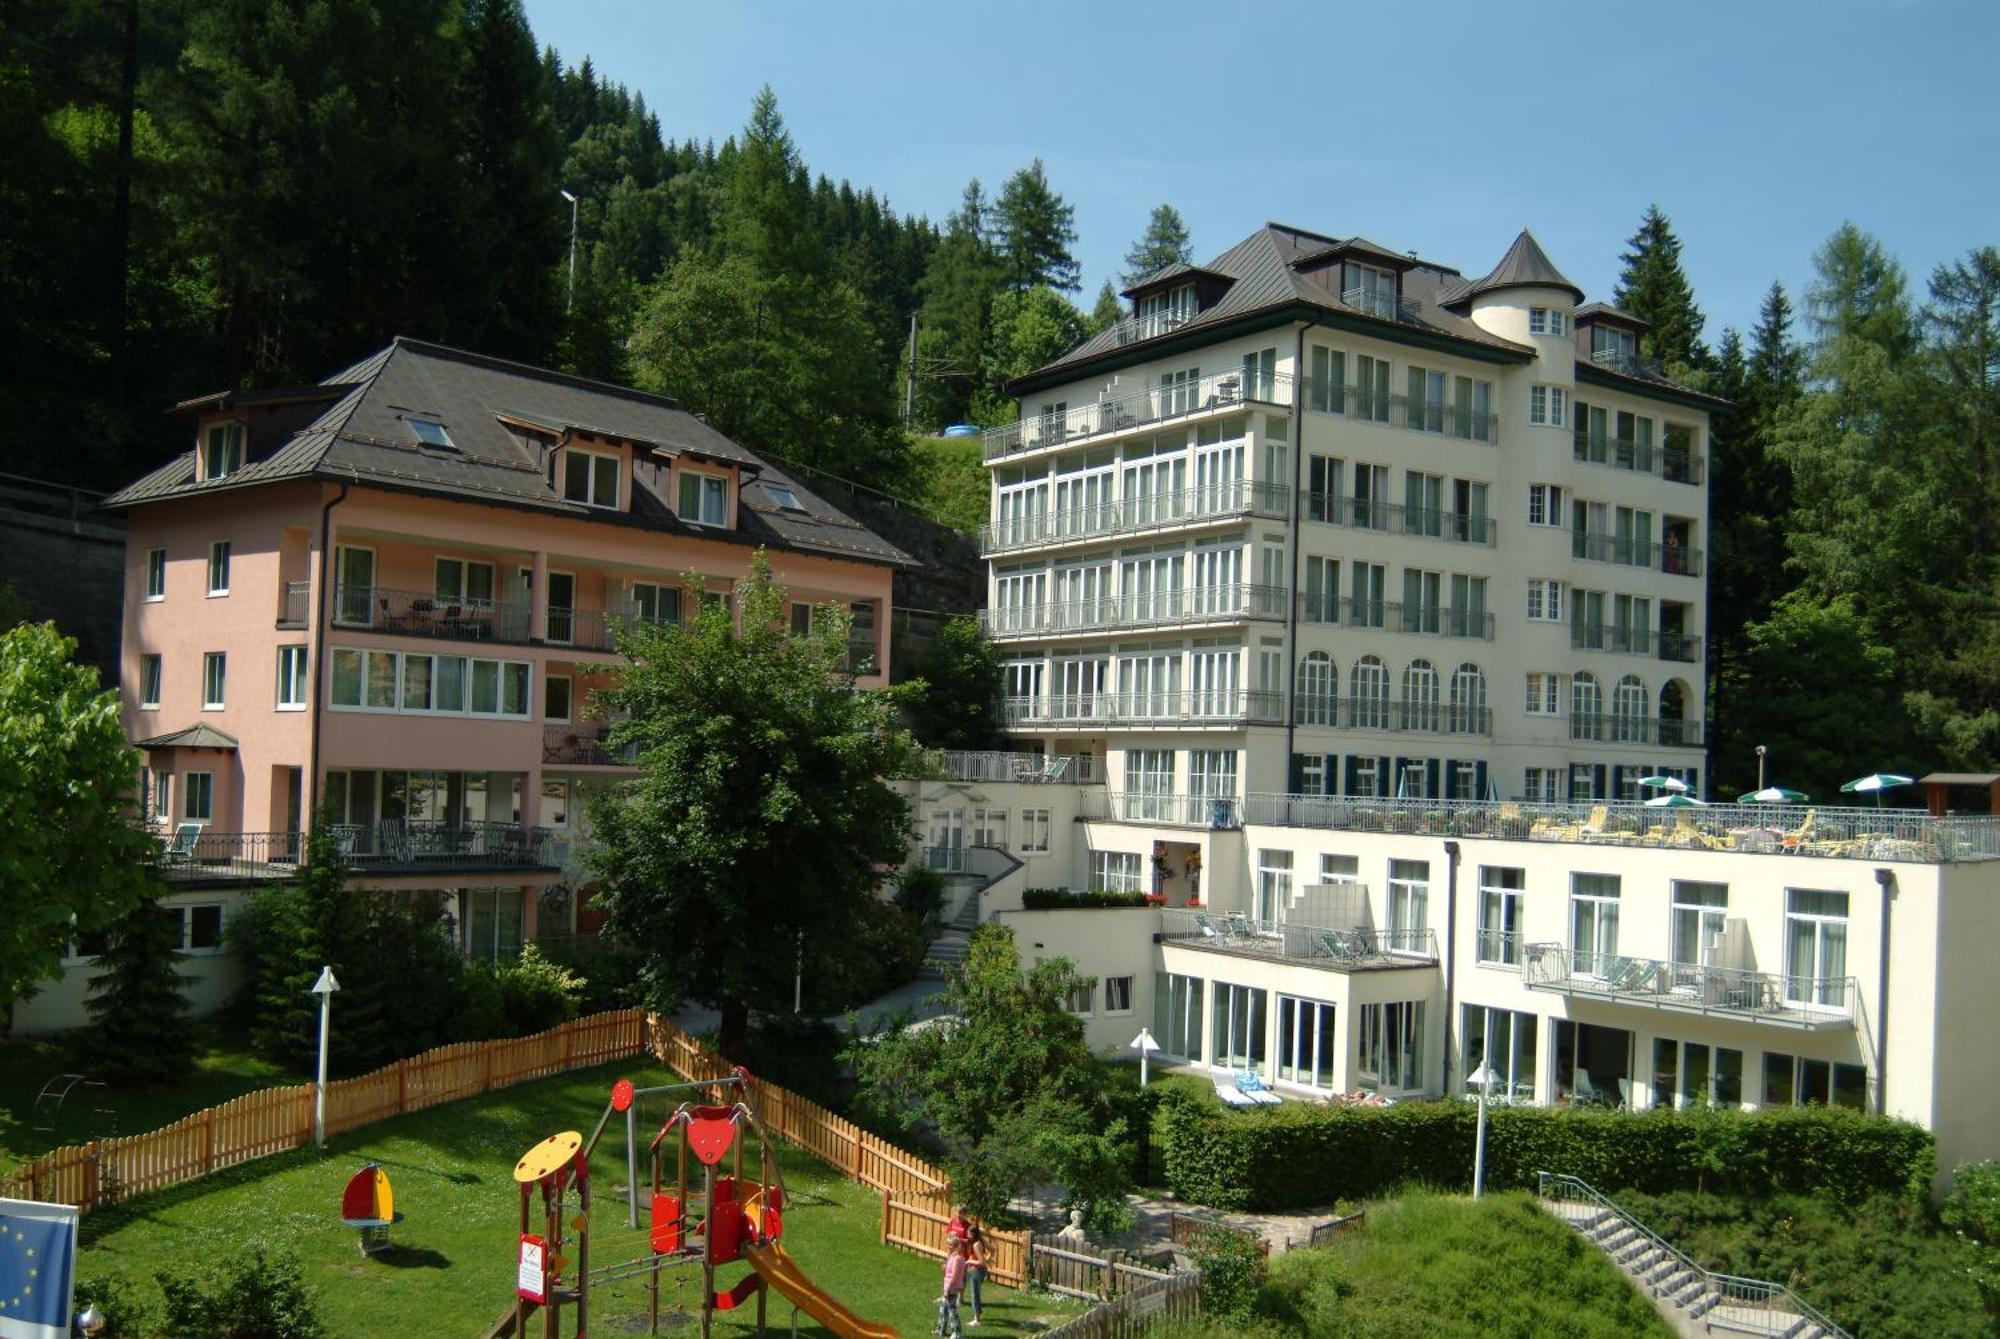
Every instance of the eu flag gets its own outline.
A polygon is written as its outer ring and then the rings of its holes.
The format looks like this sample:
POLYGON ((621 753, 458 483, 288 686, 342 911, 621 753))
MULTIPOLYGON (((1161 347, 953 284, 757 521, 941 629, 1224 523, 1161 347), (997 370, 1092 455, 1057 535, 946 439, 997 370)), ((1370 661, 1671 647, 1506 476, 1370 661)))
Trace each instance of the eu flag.
POLYGON ((75 1246, 78 1211, 70 1206, 0 1199, 0 1339, 66 1339, 70 1329, 75 1246))

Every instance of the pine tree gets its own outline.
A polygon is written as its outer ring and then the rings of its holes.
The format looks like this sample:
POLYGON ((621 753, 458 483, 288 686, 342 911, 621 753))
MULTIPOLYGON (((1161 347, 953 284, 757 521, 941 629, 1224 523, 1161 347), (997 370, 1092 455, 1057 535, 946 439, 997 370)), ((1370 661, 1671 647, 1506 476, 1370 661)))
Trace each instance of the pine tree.
POLYGON ((1669 369, 1699 369, 1709 356, 1700 336, 1705 319, 1694 301, 1692 288, 1681 266, 1681 245, 1669 221, 1656 204, 1651 204, 1621 258, 1622 272, 1613 296, 1616 305, 1650 324, 1642 342, 1642 355, 1669 369))
POLYGON ((1762 303, 1758 323, 1753 332, 1748 374, 1749 389, 1760 412, 1769 417, 1773 407, 1787 403, 1800 393, 1804 378, 1805 354, 1792 335, 1793 309, 1782 283, 1774 280, 1762 303))
POLYGON ((1814 255, 1817 277, 1807 292, 1807 313, 1817 352, 1823 354, 1832 342, 1850 338, 1875 346, 1891 361, 1902 361, 1915 350, 1918 332, 1904 271, 1878 241, 1849 222, 1842 225, 1814 255))
POLYGON ((1184 221, 1173 205, 1164 203, 1154 207, 1144 235, 1127 251, 1122 281, 1129 288, 1171 264, 1192 262, 1191 237, 1184 221))
POLYGON ((89 985, 86 1007, 92 1022, 85 1042, 93 1069, 114 1084, 130 1087, 165 1087, 183 1078, 194 1065, 198 1051, 188 1021, 190 1006, 184 992, 185 979, 175 966, 181 959, 181 912, 164 909, 158 904, 157 894, 130 912, 110 930, 106 950, 97 959, 98 974, 89 985))
POLYGON ((1094 335, 1106 329, 1123 319, 1126 313, 1123 303, 1110 281, 1106 280, 1101 287, 1095 303, 1088 317, 1087 332, 1094 335))
POLYGON ((1005 185, 993 211, 1008 285, 1018 291, 1041 285, 1066 293, 1080 289, 1080 268, 1071 251, 1077 239, 1073 207, 1049 187, 1042 159, 1036 158, 1031 165, 1016 172, 1005 185))
POLYGON ((782 277, 805 278, 820 274, 826 261, 812 217, 812 194, 806 169, 779 112, 774 92, 765 84, 755 98, 727 184, 725 242, 729 252, 749 262, 757 276, 768 279, 782 277))

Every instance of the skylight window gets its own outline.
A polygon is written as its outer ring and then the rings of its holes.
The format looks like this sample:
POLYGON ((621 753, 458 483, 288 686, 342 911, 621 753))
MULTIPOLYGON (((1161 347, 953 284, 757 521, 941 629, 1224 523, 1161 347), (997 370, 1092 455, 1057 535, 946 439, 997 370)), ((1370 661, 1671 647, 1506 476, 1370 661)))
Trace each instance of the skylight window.
POLYGON ((777 485, 767 485, 766 490, 782 509, 802 513, 806 511, 795 493, 790 488, 777 485))
POLYGON ((412 418, 407 421, 421 444, 440 448, 453 449, 454 445, 443 424, 433 420, 412 418))

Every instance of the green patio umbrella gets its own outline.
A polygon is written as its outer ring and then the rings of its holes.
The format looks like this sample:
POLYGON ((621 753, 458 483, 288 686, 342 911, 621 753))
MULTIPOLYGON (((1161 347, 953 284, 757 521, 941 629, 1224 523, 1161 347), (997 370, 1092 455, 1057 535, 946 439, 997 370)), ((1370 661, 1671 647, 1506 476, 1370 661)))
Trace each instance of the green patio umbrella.
POLYGON ((1779 786, 1771 786, 1741 795, 1737 802, 1741 804, 1760 804, 1799 803, 1808 801, 1811 797, 1803 792, 1779 786))
POLYGON ((1874 793, 1879 808, 1881 805, 1881 791, 1915 784, 1912 777, 1896 774, 1875 773, 1844 783, 1840 788, 1843 793, 1874 793))
POLYGON ((1684 793, 1691 789, 1687 782, 1677 777, 1662 774, 1643 777, 1635 783, 1642 788, 1661 789, 1669 792, 1684 793))
POLYGON ((1676 792, 1670 792, 1644 801, 1646 807, 1676 808, 1681 807, 1706 807, 1706 802, 1687 794, 1676 792))

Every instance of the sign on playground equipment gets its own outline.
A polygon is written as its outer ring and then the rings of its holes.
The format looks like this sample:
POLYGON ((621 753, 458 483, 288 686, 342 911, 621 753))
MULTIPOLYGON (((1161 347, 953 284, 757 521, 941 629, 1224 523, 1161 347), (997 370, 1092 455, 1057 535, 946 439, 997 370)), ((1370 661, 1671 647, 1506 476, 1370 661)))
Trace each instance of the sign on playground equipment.
POLYGON ((547 1243, 542 1237, 532 1234, 521 1234, 519 1244, 517 1294, 520 1298, 539 1304, 546 1303, 546 1279, 547 1243))

